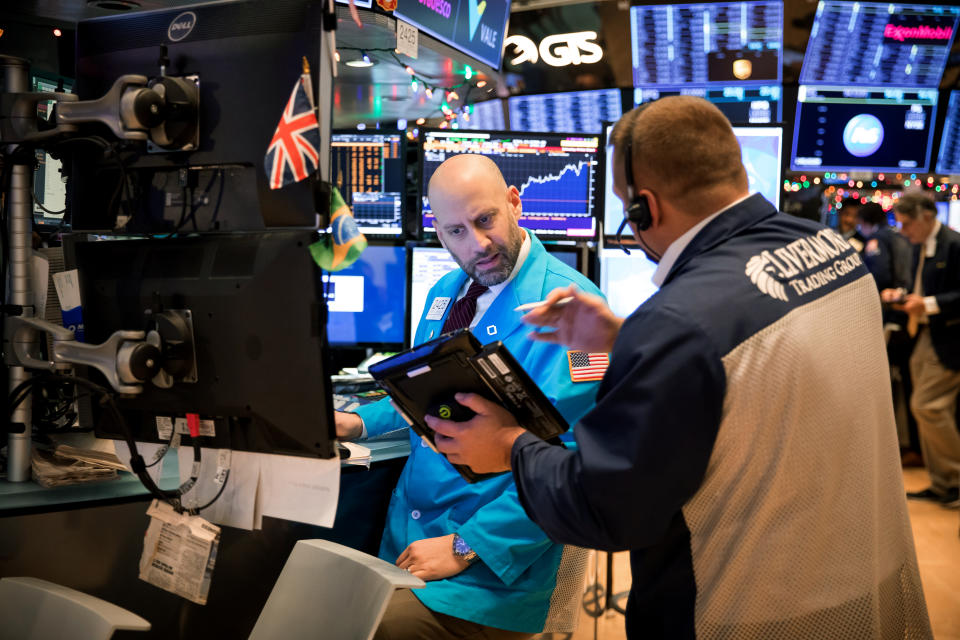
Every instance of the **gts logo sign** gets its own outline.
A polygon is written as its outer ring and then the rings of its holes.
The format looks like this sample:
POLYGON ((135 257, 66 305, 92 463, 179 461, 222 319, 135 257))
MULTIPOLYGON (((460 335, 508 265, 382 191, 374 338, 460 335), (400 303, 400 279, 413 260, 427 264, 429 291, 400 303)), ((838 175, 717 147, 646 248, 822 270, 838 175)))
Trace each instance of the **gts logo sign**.
POLYGON ((178 15, 170 24, 168 28, 168 40, 175 42, 185 39, 191 33, 197 22, 197 17, 195 13, 191 11, 187 11, 178 15))

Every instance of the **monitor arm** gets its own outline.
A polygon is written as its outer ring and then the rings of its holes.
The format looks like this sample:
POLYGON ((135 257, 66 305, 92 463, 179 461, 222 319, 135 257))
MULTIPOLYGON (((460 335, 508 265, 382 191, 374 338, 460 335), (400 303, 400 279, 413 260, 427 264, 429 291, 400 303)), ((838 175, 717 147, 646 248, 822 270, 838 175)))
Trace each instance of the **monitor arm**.
POLYGON ((169 310, 155 315, 154 327, 147 331, 117 330, 102 344, 89 344, 76 341, 73 331, 39 318, 24 316, 8 317, 12 347, 8 357, 13 365, 35 370, 62 371, 76 365, 86 365, 94 368, 105 376, 111 387, 120 394, 137 395, 143 391, 143 385, 150 382, 159 387, 169 387, 175 382, 196 382, 192 324, 189 320, 189 312, 169 310), (36 342, 32 335, 35 330, 52 336, 53 346, 50 360, 43 360, 32 355, 36 342))
POLYGON ((57 138, 80 135, 80 125, 95 123, 105 125, 117 139, 129 141, 149 141, 162 151, 191 151, 199 146, 199 96, 198 79, 192 76, 180 77, 166 76, 150 79, 143 75, 129 74, 118 77, 109 91, 98 99, 79 101, 76 95, 63 93, 15 92, 0 94, 0 141, 4 144, 41 143, 57 138), (45 127, 37 116, 37 107, 40 102, 53 102, 55 115, 45 127))

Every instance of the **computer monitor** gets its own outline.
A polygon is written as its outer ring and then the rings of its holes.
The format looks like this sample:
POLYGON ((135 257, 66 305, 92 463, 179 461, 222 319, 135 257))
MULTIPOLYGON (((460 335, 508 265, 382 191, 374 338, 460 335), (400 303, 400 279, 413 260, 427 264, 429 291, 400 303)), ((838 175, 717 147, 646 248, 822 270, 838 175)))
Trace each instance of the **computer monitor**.
MULTIPOLYGON (((117 403, 136 440, 161 443, 158 427, 164 418, 182 418, 189 412, 214 421, 215 435, 204 441, 206 447, 332 458, 334 433, 330 382, 324 345, 325 310, 319 271, 307 248, 316 235, 308 231, 275 231, 264 233, 209 234, 151 239, 88 241, 86 235, 73 234, 64 241, 67 267, 77 268, 87 343, 102 344, 117 330, 145 330, 152 319, 174 314, 192 330, 192 338, 183 337, 180 348, 192 346, 192 358, 179 354, 184 370, 168 389, 148 382, 140 394, 117 397, 117 403)), ((83 420, 101 437, 120 438, 124 435, 109 413, 95 410, 83 420)), ((165 362, 177 363, 177 342, 169 341, 165 362)), ((87 376, 106 385, 99 373, 91 369, 87 376)))
POLYGON ((581 271, 580 264, 581 251, 580 247, 573 245, 546 244, 545 248, 548 253, 576 271, 581 271))
POLYGON ((410 249, 410 279, 409 323, 410 327, 409 338, 412 346, 417 326, 423 314, 430 288, 445 275, 449 272, 460 267, 449 252, 442 247, 434 246, 421 246, 413 245, 410 249))
MULTIPOLYGON (((139 12, 80 21, 76 33, 76 92, 81 100, 100 99, 124 73, 160 77, 160 43, 167 43, 166 76, 195 77, 199 92, 199 148, 175 153, 146 151, 105 155, 102 145, 77 142, 70 145, 71 213, 74 230, 111 231, 128 215, 127 232, 166 233, 176 229, 257 230, 280 227, 317 227, 317 213, 325 214, 328 205, 311 178, 271 190, 263 159, 302 71, 304 56, 312 63, 314 91, 324 67, 318 64, 320 44, 326 45, 321 27, 323 3, 298 0, 247 0, 193 5, 189 10, 196 16, 191 30, 174 41, 167 34, 184 8, 139 12)), ((322 135, 318 156, 322 166, 329 160, 329 135, 322 135)), ((330 131, 324 117, 320 117, 321 131, 330 131)))
POLYGON ((847 171, 851 170, 924 172, 928 169, 938 95, 937 89, 885 88, 848 88, 801 85, 799 89, 790 168, 796 171, 847 171))
POLYGON ((532 95, 513 96, 507 99, 511 131, 534 132, 575 131, 586 133, 602 133, 602 122, 617 121, 622 115, 622 99, 620 90, 616 88, 532 95))
MULTIPOLYGON (((750 127, 734 126, 733 130, 741 146, 741 158, 747 173, 749 189, 750 193, 759 193, 778 208, 780 203, 780 188, 782 157, 782 129, 778 127, 750 127)), ((613 237, 623 219, 623 204, 613 191, 612 163, 613 159, 613 147, 608 144, 606 151, 606 162, 604 200, 604 234, 609 237, 613 237)), ((610 137, 612 125, 608 127, 606 139, 610 137)), ((626 236, 630 238, 630 232, 626 229, 626 236)))
POLYGON ((741 148, 741 158, 747 174, 750 193, 759 193, 779 209, 781 189, 782 143, 782 129, 778 127, 735 127, 733 129, 741 148))
POLYGON ((726 117, 734 124, 767 124, 782 122, 782 87, 778 84, 750 85, 735 84, 715 86, 680 86, 660 85, 652 87, 639 87, 634 89, 634 106, 658 100, 663 97, 681 95, 690 95, 703 98, 715 104, 726 117))
POLYGON ((469 115, 469 120, 459 118, 459 127, 462 129, 473 130, 504 130, 507 128, 504 114, 504 101, 498 98, 476 103, 470 106, 471 111, 469 115))
POLYGON ((956 175, 960 174, 960 91, 951 91, 943 127, 936 169, 936 173, 943 174, 956 175))
POLYGON ((342 270, 323 274, 324 288, 328 309, 327 335, 330 346, 368 346, 398 350, 404 345, 406 320, 406 250, 404 246, 380 245, 370 244, 360 255, 356 262, 342 270))
POLYGON ((952 200, 948 201, 936 201, 937 215, 937 219, 943 224, 955 230, 960 230, 960 200, 952 200))
POLYGON ((629 255, 619 248, 604 248, 599 251, 600 288, 607 299, 607 303, 614 314, 620 317, 627 317, 659 289, 651 280, 657 265, 646 258, 642 251, 634 248, 629 255))
POLYGON ((377 236, 400 236, 403 232, 403 214, 405 197, 406 167, 404 136, 398 132, 383 133, 377 132, 337 131, 331 135, 331 183, 338 188, 351 210, 361 233, 377 236))
POLYGON ((731 85, 736 84, 759 85, 780 84, 783 13, 783 2, 761 0, 757 1, 633 6, 630 10, 630 28, 634 87, 731 85))
POLYGON ((939 85, 949 54, 960 11, 957 6, 879 2, 852 2, 844 0, 821 0, 818 5, 803 61, 799 83, 803 85, 922 87, 935 88, 939 85))
POLYGON ((433 217, 427 195, 429 181, 437 167, 450 156, 466 153, 486 155, 498 165, 508 185, 516 186, 520 193, 523 211, 520 225, 540 235, 559 238, 590 239, 596 235, 595 212, 595 198, 600 140, 598 135, 553 133, 531 134, 501 132, 428 130, 422 133, 421 180, 422 225, 424 232, 434 232, 433 217))
MULTIPOLYGON (((62 171, 62 162, 41 149, 36 150, 37 167, 34 172, 33 189, 33 209, 34 223, 42 227, 50 226, 63 229, 66 211, 66 178, 62 171)), ((56 80, 52 78, 35 75, 31 78, 32 91, 39 92, 71 91, 73 83, 67 80, 56 80)), ((46 120, 52 117, 53 111, 48 103, 39 103, 38 108, 38 116, 46 120)))

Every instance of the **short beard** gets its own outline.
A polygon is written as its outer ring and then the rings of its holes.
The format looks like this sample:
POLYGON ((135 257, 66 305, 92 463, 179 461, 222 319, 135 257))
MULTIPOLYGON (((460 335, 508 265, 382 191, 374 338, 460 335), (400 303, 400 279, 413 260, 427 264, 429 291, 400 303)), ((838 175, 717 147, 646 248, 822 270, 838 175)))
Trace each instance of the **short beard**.
POLYGON ((499 252, 502 259, 500 266, 495 269, 486 271, 478 274, 476 263, 491 255, 487 254, 475 258, 467 264, 460 264, 461 268, 476 282, 487 287, 498 285, 507 280, 516 265, 524 239, 523 233, 518 226, 514 226, 508 238, 506 245, 495 245, 495 252, 499 252))

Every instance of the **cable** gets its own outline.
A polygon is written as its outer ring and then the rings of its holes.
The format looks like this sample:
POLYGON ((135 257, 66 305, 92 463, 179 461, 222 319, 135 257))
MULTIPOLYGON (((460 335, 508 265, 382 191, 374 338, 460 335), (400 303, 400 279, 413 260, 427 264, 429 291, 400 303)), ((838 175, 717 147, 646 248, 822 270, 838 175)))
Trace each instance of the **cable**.
POLYGON ((179 511, 183 511, 179 498, 192 488, 198 479, 201 453, 198 440, 194 438, 194 464, 190 478, 175 490, 170 491, 160 489, 147 472, 144 460, 137 450, 136 443, 128 425, 118 407, 113 393, 107 388, 80 377, 55 373, 43 372, 25 380, 15 387, 11 393, 11 397, 18 396, 16 404, 11 405, 10 414, 29 394, 25 390, 40 383, 52 380, 73 383, 84 387, 101 396, 101 404, 105 405, 115 422, 120 428, 130 453, 130 467, 144 486, 152 496, 169 504, 179 511))

